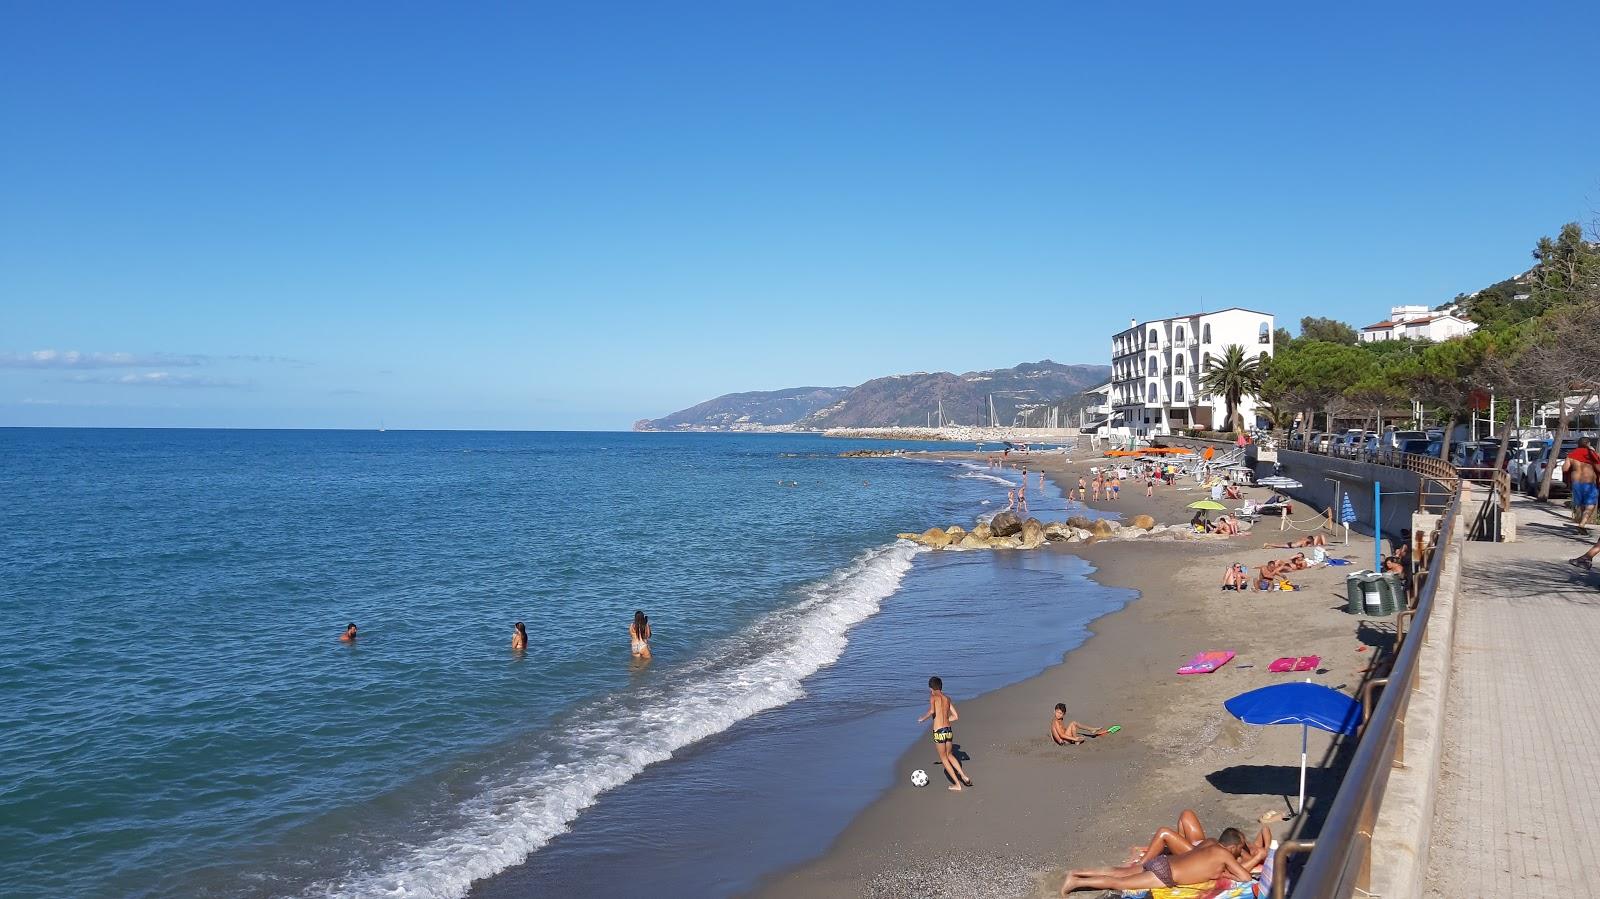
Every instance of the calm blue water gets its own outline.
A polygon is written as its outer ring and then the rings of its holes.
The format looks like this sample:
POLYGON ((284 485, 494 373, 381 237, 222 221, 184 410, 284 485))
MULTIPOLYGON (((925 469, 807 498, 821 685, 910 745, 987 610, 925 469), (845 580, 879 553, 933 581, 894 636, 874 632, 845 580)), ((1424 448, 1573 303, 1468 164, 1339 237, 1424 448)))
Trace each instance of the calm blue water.
POLYGON ((725 894, 816 850, 892 775, 886 768, 918 729, 883 729, 886 709, 923 696, 916 637, 958 643, 940 656, 968 693, 1032 674, 1082 637, 1082 624, 1120 598, 1084 597, 1086 567, 1069 557, 997 566, 991 553, 919 553, 892 535, 939 521, 970 521, 1006 491, 989 473, 953 464, 836 457, 857 444, 800 435, 469 434, 440 432, 206 432, 202 430, 0 430, 0 820, 0 894, 7 896, 464 896, 474 882, 499 893, 605 894, 606 853, 640 843, 674 849, 661 835, 634 830, 638 815, 673 814, 700 836, 662 861, 662 894, 725 894), (774 734, 847 725, 867 728, 834 735, 866 750, 859 764, 831 772, 860 784, 794 819, 805 835, 740 849, 708 836, 761 812, 748 787, 771 774, 762 759, 774 734), (656 629, 654 664, 629 664, 626 622, 643 607, 656 629), (651 767, 676 772, 669 790, 629 784, 651 767), (528 623, 529 651, 509 651, 511 622, 528 623), (337 641, 347 621, 361 625, 357 646, 337 641))
MULTIPOLYGON (((582 823, 590 805, 630 801, 623 786, 655 762, 702 759, 754 725, 820 702, 856 704, 861 719, 901 697, 897 629, 930 626, 907 605, 881 616, 914 570, 924 612, 951 628, 991 620, 994 606, 950 604, 995 569, 988 553, 926 555, 891 540, 894 531, 973 518, 1006 489, 985 473, 956 465, 836 458, 855 444, 809 436, 45 430, 0 430, 0 622, 0 895, 463 896, 472 882, 541 858, 540 848, 568 830, 566 879, 583 880, 582 823), (635 607, 652 615, 656 661, 630 665, 625 628, 635 607), (514 620, 529 624, 530 650, 515 656, 508 644, 514 620), (336 642, 346 621, 362 628, 357 646, 336 642)), ((974 676, 973 684, 1014 680, 1052 660, 1110 600, 1077 603, 1061 635, 1033 640, 1033 654, 974 676)), ((1014 582, 1044 618, 1063 607, 1061 577, 1081 588, 1085 571, 1056 568, 1014 582)), ((720 819, 715 790, 692 798, 708 819, 720 819)), ((601 843, 630 839, 609 824, 594 832, 601 843)), ((719 876, 702 893, 748 883, 719 876)))

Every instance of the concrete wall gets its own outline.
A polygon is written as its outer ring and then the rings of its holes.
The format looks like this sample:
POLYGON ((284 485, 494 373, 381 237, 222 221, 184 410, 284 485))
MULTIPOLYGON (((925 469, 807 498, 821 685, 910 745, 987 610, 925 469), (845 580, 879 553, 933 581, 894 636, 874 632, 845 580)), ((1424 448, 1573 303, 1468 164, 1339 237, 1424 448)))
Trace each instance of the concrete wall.
POLYGON ((1421 479, 1416 473, 1381 465, 1309 453, 1278 450, 1276 463, 1255 461, 1253 449, 1250 455, 1257 478, 1275 474, 1290 477, 1301 482, 1303 486, 1286 492, 1297 501, 1319 511, 1334 506, 1336 522, 1343 494, 1348 491, 1358 521, 1351 526, 1352 531, 1367 535, 1372 533, 1374 479, 1382 484, 1382 529, 1384 537, 1398 538, 1400 530, 1411 528, 1411 514, 1416 511, 1421 479))

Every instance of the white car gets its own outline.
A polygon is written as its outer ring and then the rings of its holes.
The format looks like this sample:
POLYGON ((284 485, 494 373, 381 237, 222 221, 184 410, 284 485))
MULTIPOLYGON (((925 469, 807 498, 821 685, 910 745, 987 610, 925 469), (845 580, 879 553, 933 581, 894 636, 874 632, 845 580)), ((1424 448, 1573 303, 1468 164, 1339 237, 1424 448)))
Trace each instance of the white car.
POLYGON ((1548 444, 1549 440, 1534 441, 1529 445, 1518 447, 1512 450, 1507 461, 1507 471, 1512 484, 1518 489, 1522 489, 1523 478, 1526 472, 1548 444))
MULTIPOLYGON (((1525 467, 1521 487, 1527 495, 1537 495, 1544 474, 1544 470, 1550 459, 1550 449, 1547 445, 1533 461, 1525 467)), ((1550 481, 1550 492, 1552 496, 1569 492, 1563 481, 1561 461, 1578 443, 1574 438, 1563 441, 1555 458, 1555 464, 1550 481)))

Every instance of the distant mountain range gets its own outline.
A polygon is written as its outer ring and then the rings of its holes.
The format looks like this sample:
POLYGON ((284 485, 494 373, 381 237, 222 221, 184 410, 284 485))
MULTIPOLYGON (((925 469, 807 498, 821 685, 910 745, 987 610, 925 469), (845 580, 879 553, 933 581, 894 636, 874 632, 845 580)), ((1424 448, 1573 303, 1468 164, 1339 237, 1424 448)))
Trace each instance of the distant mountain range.
POLYGON ((636 421, 635 431, 819 430, 836 427, 920 426, 938 422, 941 406, 945 423, 967 425, 1012 425, 1022 413, 1068 400, 1109 379, 1110 367, 1103 365, 1065 365, 1048 360, 1002 369, 955 374, 946 372, 904 374, 878 378, 854 387, 807 387, 727 394, 660 418, 636 421), (988 421, 991 397, 995 421, 988 421))

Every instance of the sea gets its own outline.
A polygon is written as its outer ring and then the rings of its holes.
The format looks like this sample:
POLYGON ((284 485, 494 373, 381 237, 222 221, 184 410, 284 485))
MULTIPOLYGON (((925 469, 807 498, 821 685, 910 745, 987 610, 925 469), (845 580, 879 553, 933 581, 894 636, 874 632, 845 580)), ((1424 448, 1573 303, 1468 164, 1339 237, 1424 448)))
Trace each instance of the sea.
MULTIPOLYGON (((897 759, 925 735, 926 677, 938 673, 958 700, 1037 674, 1087 637, 1089 623, 1135 595, 1095 584, 1089 563, 1065 552, 929 552, 893 536, 937 524, 971 523, 1003 506, 1016 470, 916 458, 841 458, 845 450, 931 447, 800 435, 497 432, 0 429, 0 894, 9 897, 502 897, 635 895, 647 885, 654 896, 733 896, 756 890, 764 878, 823 853, 852 817, 889 789, 913 789, 897 759), (627 627, 636 609, 651 617, 654 657, 646 665, 630 658, 627 627), (527 625, 527 651, 509 648, 515 621, 527 625), (352 621, 361 635, 353 645, 337 639, 352 621)), ((1030 483, 1033 514, 1051 520, 1086 510, 1030 483)))

